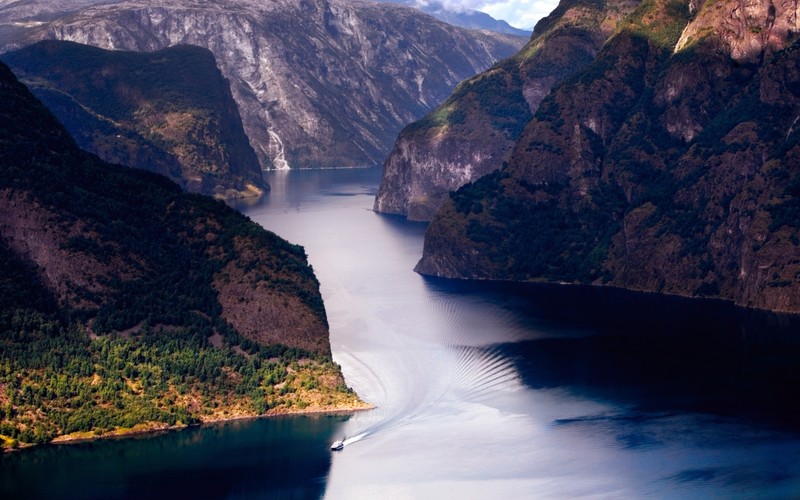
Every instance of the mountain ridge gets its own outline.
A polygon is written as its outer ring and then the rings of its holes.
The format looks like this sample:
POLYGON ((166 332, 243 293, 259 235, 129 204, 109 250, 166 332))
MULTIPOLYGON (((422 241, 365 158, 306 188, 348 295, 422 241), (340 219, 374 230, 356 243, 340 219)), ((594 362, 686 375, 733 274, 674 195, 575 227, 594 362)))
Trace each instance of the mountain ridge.
POLYGON ((243 0, 233 2, 187 1, 170 3, 142 0, 119 0, 68 12, 52 6, 44 19, 25 9, 38 2, 22 2, 0 12, 0 50, 8 50, 43 39, 63 39, 110 49, 150 51, 181 43, 206 47, 214 53, 222 72, 230 82, 247 134, 263 168, 365 166, 380 163, 401 127, 426 112, 447 95, 459 81, 514 53, 526 40, 517 37, 452 27, 412 8, 397 5, 335 0, 283 0, 267 3, 243 0))

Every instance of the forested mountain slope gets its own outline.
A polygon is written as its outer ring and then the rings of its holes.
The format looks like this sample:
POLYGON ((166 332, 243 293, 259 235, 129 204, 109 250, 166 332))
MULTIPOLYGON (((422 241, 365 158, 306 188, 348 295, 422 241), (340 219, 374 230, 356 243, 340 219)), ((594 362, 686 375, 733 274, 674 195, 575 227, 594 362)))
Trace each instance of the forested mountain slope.
POLYGON ((764 1, 753 2, 743 11, 738 1, 697 2, 647 0, 625 22, 589 67, 557 88, 544 100, 515 145, 508 166, 454 192, 430 225, 419 272, 450 277, 554 281, 613 285, 633 289, 731 300, 742 305, 781 311, 800 312, 800 131, 800 45, 796 42, 800 29, 793 8, 764 1))
POLYGON ((0 434, 9 442, 46 442, 54 437, 79 431, 99 434, 139 426, 149 427, 308 408, 341 408, 358 404, 331 360, 326 316, 317 281, 301 247, 293 245, 266 231, 220 201, 181 192, 178 186, 160 175, 108 164, 79 149, 68 133, 4 65, 0 64, 0 353, 0 434))

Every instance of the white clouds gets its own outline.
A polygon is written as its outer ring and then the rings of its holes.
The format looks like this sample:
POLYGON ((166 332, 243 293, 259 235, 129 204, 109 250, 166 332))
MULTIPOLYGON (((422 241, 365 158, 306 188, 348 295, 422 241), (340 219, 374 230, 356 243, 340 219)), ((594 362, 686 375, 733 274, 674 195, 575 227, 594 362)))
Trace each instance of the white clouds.
POLYGON ((415 5, 420 8, 424 8, 430 6, 431 4, 438 8, 440 7, 447 11, 456 12, 462 12, 470 10, 481 10, 482 7, 489 4, 494 3, 499 0, 414 0, 415 5))
POLYGON ((481 10, 481 8, 493 2, 490 0, 440 0, 445 10, 457 12, 462 12, 468 10, 481 10))
MULTIPOLYGON (((556 7, 558 0, 440 0, 445 10, 460 12, 467 10, 478 10, 486 13, 497 19, 501 19, 518 28, 532 28, 538 20, 547 15, 556 7)), ((416 0, 422 4, 429 4, 430 0, 416 0)))
POLYGON ((535 25, 537 21, 551 13, 558 4, 558 0, 505 0, 503 1, 494 1, 484 2, 484 5, 476 9, 484 12, 497 19, 502 19, 506 21, 511 25, 518 28, 530 29, 535 25))

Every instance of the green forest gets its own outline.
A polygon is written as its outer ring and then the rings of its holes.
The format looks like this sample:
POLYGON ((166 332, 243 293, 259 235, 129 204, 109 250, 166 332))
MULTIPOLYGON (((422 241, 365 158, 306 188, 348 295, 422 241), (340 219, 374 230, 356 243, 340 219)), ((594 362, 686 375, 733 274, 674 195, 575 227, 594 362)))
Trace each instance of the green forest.
POLYGON ((324 356, 276 346, 264 347, 250 343, 250 353, 226 345, 219 349, 209 342, 208 332, 199 326, 176 329, 165 332, 163 328, 153 329, 146 325, 134 336, 126 337, 116 334, 91 337, 80 324, 65 324, 58 319, 30 309, 11 309, 4 307, 0 319, 0 389, 0 434, 8 447, 48 442, 61 435, 84 433, 83 437, 134 428, 139 423, 161 423, 170 426, 191 425, 206 419, 228 418, 307 409, 310 404, 332 407, 355 398, 342 379, 337 366, 324 356))

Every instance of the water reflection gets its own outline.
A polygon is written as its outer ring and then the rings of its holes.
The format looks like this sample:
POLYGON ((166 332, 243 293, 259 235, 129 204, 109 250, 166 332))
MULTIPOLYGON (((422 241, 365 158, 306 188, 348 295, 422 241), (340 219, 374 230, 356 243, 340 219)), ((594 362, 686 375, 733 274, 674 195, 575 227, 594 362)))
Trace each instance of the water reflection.
POLYGON ((687 299, 629 292, 623 290, 535 284, 473 283, 428 278, 429 286, 439 297, 446 292, 457 298, 476 297, 507 310, 517 323, 508 327, 517 337, 492 346, 491 352, 512 359, 522 381, 533 389, 565 388, 574 394, 593 399, 634 405, 637 409, 647 411, 693 411, 724 415, 747 416, 800 430, 800 415, 793 411, 800 394, 800 317, 745 309, 720 301, 687 299))

